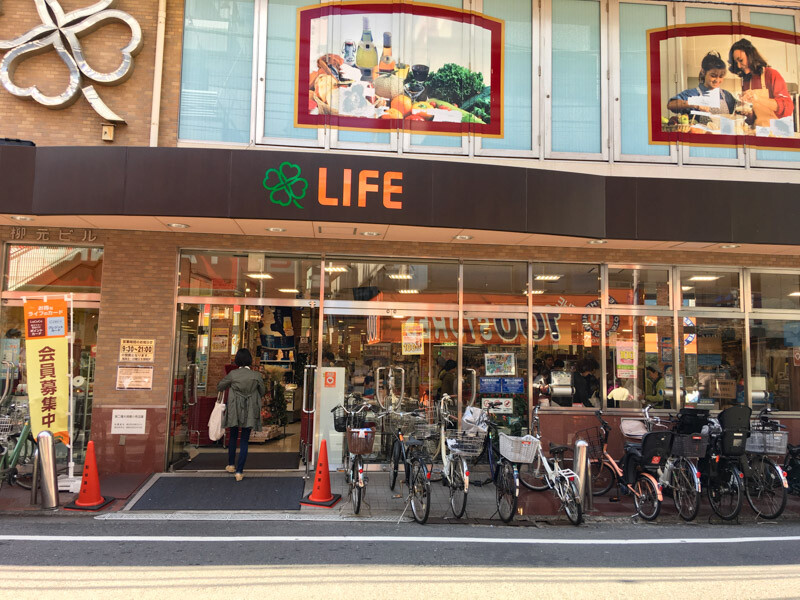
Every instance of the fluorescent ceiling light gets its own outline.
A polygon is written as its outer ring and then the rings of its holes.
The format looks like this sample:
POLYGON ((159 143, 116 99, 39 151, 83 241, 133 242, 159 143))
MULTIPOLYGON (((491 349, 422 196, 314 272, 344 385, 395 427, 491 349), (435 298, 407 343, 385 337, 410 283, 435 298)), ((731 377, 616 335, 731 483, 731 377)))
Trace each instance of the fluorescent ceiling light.
POLYGON ((689 278, 689 281, 697 281, 706 282, 715 281, 721 278, 721 276, 703 275, 697 275, 689 278))
MULTIPOLYGON (((533 289, 529 292, 533 295, 543 294, 546 291, 543 289, 533 289)), ((527 294, 528 293, 527 290, 523 290, 523 294, 527 294)))
POLYGON ((412 275, 408 274, 389 274, 388 277, 393 280, 410 280, 412 279, 412 275))
POLYGON ((535 278, 536 281, 555 281, 559 280, 562 276, 563 275, 557 274, 559 275, 553 274, 555 275, 536 275, 535 278))
POLYGON ((301 292, 297 289, 293 288, 280 288, 276 291, 284 293, 292 293, 296 294, 301 292))
POLYGON ((685 292, 685 291, 689 291, 694 289, 694 287, 692 286, 683 286, 682 285, 681 290, 685 292))
POLYGON ((328 273, 343 273, 348 271, 348 267, 344 266, 327 266, 324 270, 328 273))
POLYGON ((790 297, 796 297, 800 296, 800 291, 796 291, 789 294, 790 297))
POLYGON ((253 279, 273 279, 272 275, 267 273, 247 273, 247 276, 253 279))
POLYGON ((401 294, 418 294, 420 290, 414 289, 403 289, 398 291, 401 294))

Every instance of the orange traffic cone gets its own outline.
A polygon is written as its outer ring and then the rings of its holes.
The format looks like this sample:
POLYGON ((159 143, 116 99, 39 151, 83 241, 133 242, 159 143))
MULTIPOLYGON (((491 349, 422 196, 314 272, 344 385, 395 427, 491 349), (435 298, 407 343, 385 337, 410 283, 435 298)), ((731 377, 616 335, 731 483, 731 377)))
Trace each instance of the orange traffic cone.
POLYGON ((72 510, 98 510, 112 502, 115 498, 102 496, 100 492, 100 485, 93 441, 88 441, 87 448, 80 492, 77 500, 65 506, 65 509, 72 510))
POLYGON ((331 489, 326 440, 322 439, 320 446, 314 485, 312 492, 301 500, 300 504, 312 506, 320 506, 328 508, 332 507, 341 499, 341 495, 331 493, 331 489))

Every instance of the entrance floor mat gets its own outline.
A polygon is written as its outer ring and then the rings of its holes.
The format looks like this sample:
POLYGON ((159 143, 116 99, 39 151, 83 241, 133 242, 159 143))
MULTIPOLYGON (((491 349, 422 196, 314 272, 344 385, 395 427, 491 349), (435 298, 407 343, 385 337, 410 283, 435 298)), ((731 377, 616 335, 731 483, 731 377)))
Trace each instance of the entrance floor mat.
MULTIPOLYGON (((284 469, 289 470, 298 468, 300 457, 298 452, 261 452, 249 451, 244 471, 255 469, 259 470, 278 469, 284 469)), ((223 471, 227 463, 227 449, 216 452, 202 452, 193 459, 176 468, 176 471, 223 471)))
POLYGON ((303 477, 248 477, 245 471, 245 478, 238 483, 232 475, 224 476, 197 476, 185 475, 160 477, 125 510, 210 510, 219 511, 242 510, 300 510, 299 502, 302 497, 304 489, 303 477))

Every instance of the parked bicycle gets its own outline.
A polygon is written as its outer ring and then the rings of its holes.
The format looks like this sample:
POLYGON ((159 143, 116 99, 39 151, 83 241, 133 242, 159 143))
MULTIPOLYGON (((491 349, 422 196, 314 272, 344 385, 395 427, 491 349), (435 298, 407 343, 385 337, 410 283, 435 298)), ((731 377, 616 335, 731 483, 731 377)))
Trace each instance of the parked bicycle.
POLYGON ((365 427, 365 413, 372 408, 367 402, 361 402, 361 398, 351 394, 344 403, 335 407, 332 411, 334 418, 334 428, 337 432, 346 433, 345 442, 344 467, 345 479, 348 486, 348 492, 352 503, 354 514, 359 514, 363 497, 366 492, 367 479, 364 475, 364 469, 363 456, 372 453, 375 436, 375 426, 365 427), (345 405, 349 404, 349 410, 345 405))
POLYGON ((0 445, 0 488, 6 483, 28 489, 32 487, 34 454, 36 443, 31 434, 31 427, 28 408, 27 404, 19 402, 19 397, 10 395, 11 373, 12 364, 3 360, 5 384, 0 401, 0 445))
POLYGON ((789 493, 800 495, 800 445, 795 445, 787 444, 787 453, 783 465, 783 469, 786 474, 789 493))
POLYGON ((455 425, 456 421, 451 416, 448 406, 452 401, 449 395, 443 394, 439 404, 439 440, 440 444, 439 449, 443 466, 442 471, 443 483, 449 487, 450 506, 456 518, 460 518, 465 514, 469 484, 469 471, 465 457, 479 452, 482 446, 473 435, 473 444, 462 432, 448 427, 455 425))
POLYGON ((503 522, 510 522, 516 512, 519 489, 519 478, 517 466, 502 455, 500 445, 501 434, 496 425, 491 419, 489 411, 503 403, 491 401, 486 403, 485 408, 478 409, 470 404, 462 417, 462 431, 453 445, 474 456, 473 465, 485 460, 489 468, 489 478, 485 480, 475 481, 474 485, 480 486, 490 483, 494 483, 496 491, 497 512, 503 522))
POLYGON ((787 453, 788 434, 780 423, 770 418, 772 411, 768 406, 759 411, 757 423, 751 427, 750 435, 746 443, 746 454, 739 462, 745 477, 745 492, 749 505, 760 516, 766 519, 776 519, 783 513, 787 502, 788 485, 784 470, 768 457, 772 455, 783 455, 787 453))

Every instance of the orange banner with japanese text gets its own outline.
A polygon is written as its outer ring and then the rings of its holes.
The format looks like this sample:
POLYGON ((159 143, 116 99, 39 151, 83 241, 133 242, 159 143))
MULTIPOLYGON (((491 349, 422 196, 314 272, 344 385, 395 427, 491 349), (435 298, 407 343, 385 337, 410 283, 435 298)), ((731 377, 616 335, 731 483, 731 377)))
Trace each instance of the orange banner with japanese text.
POLYGON ((43 430, 50 430, 54 436, 68 443, 69 375, 68 358, 68 305, 64 299, 28 300, 24 306, 26 345, 26 367, 32 433, 35 438, 43 430))

